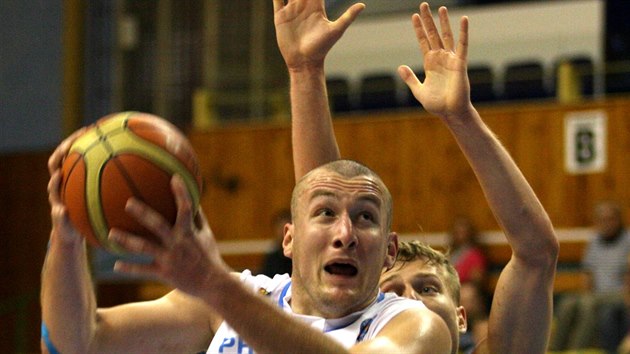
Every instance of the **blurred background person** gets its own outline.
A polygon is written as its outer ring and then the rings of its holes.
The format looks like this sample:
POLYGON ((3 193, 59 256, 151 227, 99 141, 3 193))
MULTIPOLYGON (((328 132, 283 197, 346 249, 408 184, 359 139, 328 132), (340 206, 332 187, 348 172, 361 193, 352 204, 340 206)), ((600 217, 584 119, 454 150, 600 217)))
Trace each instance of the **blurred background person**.
MULTIPOLYGON (((627 259, 626 272, 624 279, 624 286, 623 295, 626 311, 626 315, 627 323, 630 323, 630 318, 627 317, 630 316, 630 254, 627 259)), ((630 354, 630 329, 629 329, 617 350, 619 354, 630 354)))
POLYGON ((559 301, 556 314, 556 329, 551 341, 550 350, 582 349, 592 347, 599 347, 609 353, 615 353, 628 328, 628 322, 624 300, 624 280, 627 268, 627 260, 630 253, 630 232, 624 227, 622 207, 617 203, 612 201, 601 201, 595 205, 593 212, 593 226, 594 234, 585 251, 582 262, 584 289, 581 293, 564 295, 559 301))
POLYGON ((479 243, 477 229, 471 219, 465 216, 458 216, 453 221, 449 233, 449 244, 450 260, 457 271, 461 282, 460 303, 466 309, 468 326, 469 330, 460 337, 460 350, 466 352, 475 347, 474 329, 478 323, 481 327, 487 321, 488 313, 489 297, 486 293, 485 285, 487 280, 488 262, 484 249, 479 243))
POLYGON ((469 283, 480 285, 485 282, 487 274, 487 266, 488 262, 483 248, 478 241, 478 232, 472 221, 467 216, 458 216, 453 222, 449 234, 449 245, 451 262, 456 268, 462 284, 469 283))

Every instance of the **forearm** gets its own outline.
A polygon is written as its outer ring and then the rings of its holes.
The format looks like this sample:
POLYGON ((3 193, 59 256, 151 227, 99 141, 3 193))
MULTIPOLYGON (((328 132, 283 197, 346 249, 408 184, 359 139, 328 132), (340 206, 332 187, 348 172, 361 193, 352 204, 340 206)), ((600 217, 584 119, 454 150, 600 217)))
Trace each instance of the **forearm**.
POLYGON ((212 290, 207 292, 206 302, 232 327, 256 353, 348 353, 345 349, 336 342, 299 320, 288 315, 265 297, 257 294, 245 287, 239 280, 229 276, 213 277, 212 290))
POLYGON ((87 353, 96 327, 96 302, 89 272, 85 244, 81 238, 71 243, 65 243, 59 240, 55 231, 53 231, 42 273, 41 305, 42 309, 42 320, 48 328, 51 342, 62 353, 87 353))
POLYGON ((295 176, 297 180, 314 168, 331 161, 337 160, 340 156, 333 129, 326 88, 325 74, 322 63, 321 67, 304 68, 297 70, 289 70, 292 123, 292 137, 294 168, 295 176))
POLYGON ((465 117, 459 117, 455 123, 447 123, 459 146, 469 162, 481 186, 489 205, 502 229, 504 230, 515 255, 527 261, 532 261, 539 264, 540 257, 544 257, 548 266, 554 265, 558 250, 558 245, 552 225, 546 212, 529 184, 509 154, 482 120, 476 110, 472 106, 465 117))
POLYGON ((547 214, 530 186, 509 154, 481 119, 476 111, 471 108, 470 115, 449 126, 458 143, 475 172, 490 207, 504 232, 513 251, 513 256, 502 272, 497 284, 490 315, 488 346, 492 352, 529 353, 543 353, 546 347, 551 323, 553 283, 558 251, 558 245, 553 228, 547 214))
POLYGON ((537 267, 524 267, 511 260, 501 273, 493 299, 488 326, 489 331, 488 345, 492 353, 521 353, 525 354, 546 353, 553 313, 553 288, 554 268, 537 267))

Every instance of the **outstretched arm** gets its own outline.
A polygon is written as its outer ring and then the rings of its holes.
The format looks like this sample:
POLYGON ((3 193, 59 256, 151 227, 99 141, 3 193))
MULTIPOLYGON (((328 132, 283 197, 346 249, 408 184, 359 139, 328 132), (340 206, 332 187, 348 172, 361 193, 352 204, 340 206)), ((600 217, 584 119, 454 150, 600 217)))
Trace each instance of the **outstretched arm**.
POLYGON ((408 66, 400 66, 399 74, 425 109, 440 118, 451 132, 471 166, 481 186, 489 205, 505 234, 513 252, 512 258, 503 270, 496 288, 489 323, 489 342, 490 352, 505 353, 545 353, 551 323, 553 286, 558 250, 558 242, 548 216, 532 189, 508 153, 481 118, 470 102, 470 89, 467 75, 468 19, 463 17, 460 24, 459 39, 456 43, 450 28, 447 10, 443 7, 439 9, 441 36, 433 21, 428 4, 423 2, 420 7, 420 14, 413 15, 412 22, 424 59, 426 78, 421 84, 408 66))
POLYGON ((289 71, 292 124, 292 134, 294 169, 296 180, 312 169, 322 164, 338 159, 340 155, 334 135, 326 88, 324 68, 324 60, 329 51, 365 6, 360 3, 352 5, 337 21, 329 21, 326 14, 323 0, 290 0, 286 5, 284 0, 274 0, 274 18, 278 45, 289 71))

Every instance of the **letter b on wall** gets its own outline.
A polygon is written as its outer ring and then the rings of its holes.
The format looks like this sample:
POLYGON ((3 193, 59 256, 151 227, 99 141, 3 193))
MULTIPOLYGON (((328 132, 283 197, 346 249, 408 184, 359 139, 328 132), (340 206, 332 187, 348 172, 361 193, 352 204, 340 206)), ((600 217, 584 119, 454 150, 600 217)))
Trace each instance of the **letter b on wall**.
POLYGON ((605 112, 601 111, 569 112, 565 118, 564 126, 565 130, 565 169, 572 174, 597 173, 605 170, 607 161, 606 146, 606 137, 607 133, 605 112))

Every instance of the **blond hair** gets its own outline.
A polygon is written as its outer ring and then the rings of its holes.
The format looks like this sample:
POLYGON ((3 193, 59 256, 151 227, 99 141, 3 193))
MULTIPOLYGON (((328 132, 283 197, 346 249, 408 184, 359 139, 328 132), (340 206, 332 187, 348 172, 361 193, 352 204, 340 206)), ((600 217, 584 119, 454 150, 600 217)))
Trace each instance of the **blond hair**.
POLYGON ((449 260, 448 256, 448 252, 442 252, 431 247, 417 240, 407 242, 400 240, 396 263, 400 267, 404 267, 406 263, 418 260, 424 260, 428 263, 437 267, 441 270, 442 276, 454 302, 459 306, 460 296, 460 282, 458 274, 456 270, 449 260))

